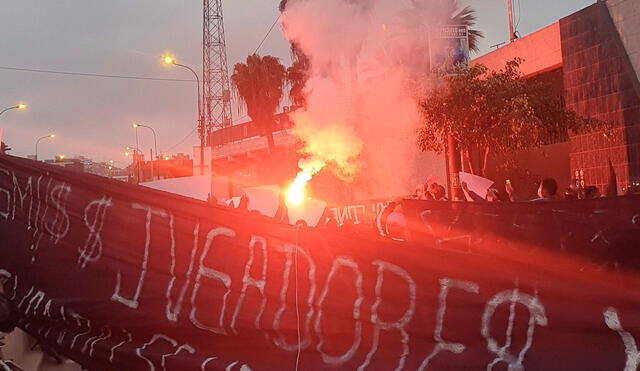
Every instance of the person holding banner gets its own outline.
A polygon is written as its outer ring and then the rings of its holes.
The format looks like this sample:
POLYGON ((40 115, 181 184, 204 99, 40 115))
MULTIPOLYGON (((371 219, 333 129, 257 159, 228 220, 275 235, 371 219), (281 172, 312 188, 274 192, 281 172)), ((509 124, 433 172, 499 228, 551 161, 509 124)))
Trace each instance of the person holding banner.
MULTIPOLYGON (((545 178, 539 183, 538 192, 538 198, 533 199, 528 201, 534 202, 545 201, 551 201, 556 199, 557 189, 557 183, 555 179, 551 178, 545 178)), ((508 178, 505 185, 505 189, 509 197, 512 202, 516 202, 521 201, 519 197, 515 194, 515 191, 509 179, 508 178)))

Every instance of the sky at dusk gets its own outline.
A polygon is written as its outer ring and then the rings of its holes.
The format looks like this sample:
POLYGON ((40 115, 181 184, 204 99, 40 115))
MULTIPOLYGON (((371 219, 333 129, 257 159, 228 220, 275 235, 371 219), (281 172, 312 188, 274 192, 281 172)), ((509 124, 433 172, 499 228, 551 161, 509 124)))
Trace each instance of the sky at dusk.
MULTIPOLYGON (((0 18, 0 109, 26 101, 28 109, 20 112, 13 110, 0 115, 0 127, 4 128, 3 140, 13 148, 11 154, 20 156, 33 155, 37 138, 55 132, 55 139, 41 141, 38 150, 40 159, 51 158, 58 153, 68 156, 83 155, 98 161, 112 160, 126 163, 124 148, 135 144, 134 130, 130 125, 135 121, 154 127, 158 135, 158 149, 167 155, 181 152, 191 154, 191 146, 199 142, 194 130, 197 118, 195 81, 159 81, 101 78, 26 72, 3 69, 7 67, 75 72, 180 79, 193 79, 188 70, 161 65, 160 57, 167 52, 173 53, 179 63, 188 65, 201 73, 202 1, 114 0, 109 1, 83 0, 24 0, 17 2, 3 2, 0 18)), ((253 52, 278 16, 278 0, 235 0, 223 2, 229 70, 253 52)), ((515 9, 519 33, 523 36, 591 4, 593 0, 515 0, 515 9)), ((506 0, 464 0, 462 4, 469 4, 477 11, 478 21, 476 28, 484 32, 485 36, 481 43, 481 54, 491 50, 490 46, 508 40, 506 0)), ((286 66, 291 64, 288 45, 277 25, 262 46, 259 53, 278 56, 286 66)), ((148 156, 154 138, 149 130, 138 128, 140 146, 148 156)), ((234 123, 246 121, 246 116, 233 108, 234 123)))

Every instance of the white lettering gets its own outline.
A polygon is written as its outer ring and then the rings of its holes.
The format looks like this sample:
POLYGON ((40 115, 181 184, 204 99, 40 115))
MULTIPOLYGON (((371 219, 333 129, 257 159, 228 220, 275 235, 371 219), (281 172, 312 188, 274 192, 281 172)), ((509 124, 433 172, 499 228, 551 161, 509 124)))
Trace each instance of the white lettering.
POLYGON ((316 265, 305 250, 297 246, 290 244, 285 244, 276 248, 277 250, 285 253, 286 260, 283 278, 283 284, 280 294, 280 306, 274 317, 273 328, 278 334, 278 338, 274 339, 274 343, 282 349, 291 352, 307 348, 311 344, 310 333, 311 319, 314 313, 313 306, 313 302, 315 297, 316 285, 315 281, 316 265), (281 327, 280 322, 286 309, 286 300, 294 252, 297 263, 297 257, 300 253, 306 260, 308 265, 309 293, 307 299, 308 310, 306 315, 305 326, 305 338, 300 340, 300 344, 290 344, 286 342, 284 335, 280 330, 281 327))
POLYGON ((624 371, 633 371, 637 370, 640 359, 640 352, 638 349, 637 344, 633 336, 623 328, 616 308, 610 307, 605 309, 603 313, 605 322, 608 327, 618 333, 622 340, 625 347, 626 361, 624 371))
POLYGON ((494 365, 500 362, 507 363, 509 371, 524 370, 522 363, 526 353, 532 344, 534 332, 536 324, 540 326, 546 326, 548 322, 545 312, 544 307, 537 297, 522 293, 517 289, 504 291, 497 294, 486 304, 482 319, 482 326, 481 331, 482 335, 487 341, 487 349, 498 356, 491 363, 487 365, 487 371, 492 370, 494 365), (519 354, 517 358, 508 352, 508 349, 511 345, 511 338, 514 325, 515 315, 515 307, 518 303, 524 305, 529 310, 530 314, 527 332, 527 339, 525 345, 519 354), (506 302, 510 302, 510 311, 506 333, 506 340, 504 346, 498 347, 497 341, 491 337, 490 330, 490 325, 491 319, 497 307, 506 302))
POLYGON ((151 341, 144 343, 142 347, 136 349, 136 354, 141 358, 145 360, 149 366, 150 371, 155 371, 155 366, 151 360, 142 354, 142 350, 143 350, 154 343, 161 340, 169 343, 176 348, 176 351, 168 354, 164 353, 161 356, 161 369, 166 371, 166 358, 177 355, 180 351, 184 350, 191 354, 195 354, 195 349, 187 344, 177 345, 177 341, 165 335, 161 334, 156 334, 152 336, 151 341))
POLYGON ((436 342, 434 349, 430 355, 424 359, 418 370, 421 371, 427 368, 430 362, 436 355, 442 351, 448 351, 458 355, 466 349, 465 345, 458 343, 453 343, 443 340, 442 333, 446 308, 446 302, 448 291, 452 288, 457 288, 473 294, 479 294, 479 285, 475 283, 466 281, 462 281, 449 278, 443 278, 439 280, 441 288, 439 298, 439 306, 436 318, 436 325, 434 331, 434 339, 436 342))
POLYGON ((170 217, 170 228, 171 248, 170 252, 171 256, 171 262, 170 273, 172 277, 167 288, 166 295, 167 300, 166 311, 166 315, 168 320, 173 322, 177 321, 182 308, 183 301, 188 287, 189 286, 194 264, 195 256, 197 250, 198 238, 200 226, 199 221, 195 226, 193 234, 193 243, 190 260, 187 272, 185 274, 185 281, 182 286, 177 300, 175 306, 172 306, 172 301, 171 294, 175 281, 177 278, 175 274, 176 253, 173 220, 174 222, 173 214, 170 217))
POLYGON ((89 234, 85 243, 85 244, 78 249, 79 254, 78 263, 83 270, 89 262, 95 263, 100 259, 102 252, 102 242, 100 234, 101 234, 105 219, 107 208, 113 206, 112 199, 104 196, 100 199, 94 200, 87 205, 84 210, 84 221, 85 225, 89 230, 89 234), (92 210, 93 212, 93 218, 91 218, 92 210))
MULTIPOLYGON (((51 191, 51 201, 56 209, 56 215, 52 223, 45 223, 45 227, 51 236, 53 242, 56 244, 67 235, 70 226, 70 222, 68 214, 66 210, 66 199, 71 191, 71 187, 63 183, 54 187, 51 191), (62 220, 59 219, 61 215, 62 220)), ((31 214, 31 207, 30 212, 31 214)))
POLYGON ((145 228, 146 234, 143 259, 142 262, 140 275, 138 280, 133 298, 129 299, 120 295, 121 285, 121 272, 117 271, 117 279, 115 291, 112 296, 112 300, 119 302, 129 307, 134 309, 138 307, 140 301, 138 301, 145 278, 147 270, 150 243, 151 239, 151 223, 153 215, 157 215, 165 218, 168 215, 162 210, 155 210, 150 207, 134 203, 131 208, 146 211, 146 219, 145 228))
POLYGON ((414 281, 406 271, 400 267, 384 261, 377 260, 372 263, 378 267, 376 284, 375 288, 376 300, 371 309, 371 322, 374 326, 373 340, 371 348, 363 364, 358 367, 358 371, 364 370, 370 363, 372 358, 377 351, 381 330, 388 331, 395 329, 399 331, 402 337, 403 352, 400 357, 396 370, 402 370, 409 352, 409 337, 406 331, 406 327, 413 317, 415 312, 416 300, 416 285, 414 281), (380 320, 378 314, 378 308, 382 302, 382 288, 384 272, 386 269, 405 280, 408 285, 408 305, 406 311, 400 319, 394 322, 388 322, 380 320))
POLYGON ((233 314, 230 326, 233 332, 237 334, 235 327, 236 321, 241 307, 244 301, 248 287, 256 287, 262 298, 260 308, 255 320, 255 327, 260 328, 260 321, 265 309, 267 301, 265 294, 265 290, 268 258, 266 245, 267 243, 265 238, 256 236, 252 236, 248 246, 249 256, 244 272, 243 278, 242 280, 243 284, 240 295, 233 314), (258 279, 251 277, 251 269, 253 265, 255 250, 255 246, 260 243, 263 260, 262 258, 262 268, 260 278, 258 279))
MULTIPOLYGON (((11 208, 10 206, 11 204, 11 193, 9 189, 4 188, 0 188, 0 194, 4 194, 5 196, 6 202, 6 206, 4 210, 0 211, 0 216, 6 220, 8 220, 11 208)), ((8 178, 11 174, 6 169, 0 168, 0 173, 1 173, 5 174, 8 178)))
POLYGON ((207 257, 213 241, 216 237, 220 236, 235 237, 235 232, 229 229, 223 227, 219 227, 212 230, 208 233, 204 248, 200 257, 200 262, 195 281, 191 299, 192 310, 190 314, 191 321, 196 327, 219 334, 227 334, 223 326, 224 318, 228 296, 230 294, 231 278, 229 275, 214 269, 205 266, 204 263, 207 257), (222 300, 222 306, 220 312, 218 327, 209 326, 204 324, 197 318, 197 313, 196 298, 200 288, 202 278, 212 279, 220 282, 225 286, 226 290, 222 300))
POLYGON ((324 362, 330 364, 341 364, 350 360, 356 354, 361 342, 362 322, 360 318, 361 305, 364 299, 362 284, 363 284, 363 276, 356 262, 352 259, 348 257, 337 257, 334 261, 319 299, 318 304, 318 313, 315 324, 315 330, 319 340, 317 347, 318 352, 321 354, 324 362), (322 349, 324 342, 322 335, 322 326, 323 304, 329 293, 330 288, 330 284, 334 276, 341 267, 346 267, 351 269, 354 273, 355 277, 354 284, 357 295, 353 305, 352 317, 356 322, 354 332, 354 339, 350 348, 343 354, 339 356, 331 356, 325 353, 322 349))

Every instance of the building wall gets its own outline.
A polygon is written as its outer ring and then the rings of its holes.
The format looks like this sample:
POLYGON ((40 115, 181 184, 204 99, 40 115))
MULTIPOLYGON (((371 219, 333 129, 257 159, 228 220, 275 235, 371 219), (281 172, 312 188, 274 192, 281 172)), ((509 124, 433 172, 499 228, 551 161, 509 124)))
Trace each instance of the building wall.
POLYGON ((532 76, 550 70, 559 68, 562 64, 562 56, 560 38, 560 28, 557 22, 531 34, 516 40, 480 57, 473 60, 472 64, 480 63, 486 66, 491 70, 498 70, 504 68, 506 62, 520 57, 523 61, 520 67, 521 72, 526 76, 532 76))
POLYGON ((598 186, 603 191, 609 183, 609 160, 613 164, 617 177, 619 189, 630 181, 640 171, 640 159, 637 152, 640 147, 640 100, 634 86, 638 79, 605 3, 597 3, 559 21, 562 48, 565 94, 566 105, 579 114, 612 123, 614 126, 613 135, 606 136, 604 132, 571 136, 570 161, 572 171, 584 170, 586 183, 598 186))
POLYGON ((636 0, 607 0, 607 6, 620 37, 636 73, 636 76, 640 76, 640 3, 636 0))

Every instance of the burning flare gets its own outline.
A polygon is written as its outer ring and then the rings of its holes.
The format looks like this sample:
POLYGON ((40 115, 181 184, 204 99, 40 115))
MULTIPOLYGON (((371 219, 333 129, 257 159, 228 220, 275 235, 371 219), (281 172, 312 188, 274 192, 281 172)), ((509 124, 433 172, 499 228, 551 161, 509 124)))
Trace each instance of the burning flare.
POLYGON ((287 192, 287 205, 299 205, 305 198, 305 190, 307 183, 311 180, 313 175, 320 171, 325 166, 325 162, 319 159, 301 159, 298 165, 301 170, 298 173, 295 179, 290 186, 287 192))

